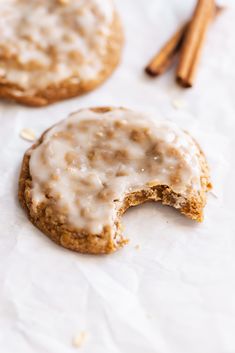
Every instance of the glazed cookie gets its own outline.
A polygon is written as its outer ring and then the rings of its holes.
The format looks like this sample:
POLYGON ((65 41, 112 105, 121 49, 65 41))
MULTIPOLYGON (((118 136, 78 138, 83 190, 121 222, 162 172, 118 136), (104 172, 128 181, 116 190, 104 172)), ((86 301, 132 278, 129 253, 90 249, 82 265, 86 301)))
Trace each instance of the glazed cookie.
POLYGON ((0 2, 0 10, 1 14, 0 23, 0 97, 11 99, 21 103, 33 106, 42 106, 60 100, 80 95, 93 89, 107 79, 119 62, 123 38, 120 21, 112 0, 49 0, 45 1, 39 0, 30 1, 26 0, 9 0, 0 2))
POLYGON ((72 114, 68 118, 49 129, 42 136, 25 154, 19 182, 19 200, 27 212, 30 220, 55 242, 65 247, 79 252, 97 254, 114 252, 128 241, 123 235, 120 220, 123 213, 130 207, 151 200, 158 201, 176 208, 183 214, 196 221, 202 221, 203 208, 206 201, 206 193, 211 187, 207 164, 204 155, 192 137, 172 123, 156 121, 135 112, 121 108, 95 108, 81 110, 72 114))

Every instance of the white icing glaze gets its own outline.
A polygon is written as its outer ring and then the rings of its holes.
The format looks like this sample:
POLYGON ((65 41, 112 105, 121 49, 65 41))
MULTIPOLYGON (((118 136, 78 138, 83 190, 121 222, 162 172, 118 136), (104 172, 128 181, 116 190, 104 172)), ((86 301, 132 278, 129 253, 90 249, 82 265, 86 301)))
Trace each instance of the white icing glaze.
POLYGON ((48 202, 44 194, 57 200, 56 206, 59 212, 66 211, 70 223, 77 229, 83 229, 98 234, 102 232, 104 226, 113 226, 117 211, 127 193, 159 184, 168 185, 176 192, 184 196, 191 192, 200 190, 201 186, 200 178, 201 170, 199 159, 199 149, 191 137, 172 123, 166 122, 153 121, 138 113, 118 108, 105 113, 101 113, 86 109, 70 115, 67 119, 54 126, 44 135, 43 142, 31 152, 30 163, 30 172, 32 179, 32 199, 35 207, 42 202, 48 202))
POLYGON ((39 0, 9 0, 0 2, 0 11, 1 15, 0 22, 0 77, 8 82, 19 85, 24 88, 30 89, 43 88, 52 83, 57 83, 69 78, 74 78, 84 80, 94 79, 103 67, 102 59, 107 50, 107 41, 112 23, 114 9, 112 0, 49 0, 45 1, 39 0))

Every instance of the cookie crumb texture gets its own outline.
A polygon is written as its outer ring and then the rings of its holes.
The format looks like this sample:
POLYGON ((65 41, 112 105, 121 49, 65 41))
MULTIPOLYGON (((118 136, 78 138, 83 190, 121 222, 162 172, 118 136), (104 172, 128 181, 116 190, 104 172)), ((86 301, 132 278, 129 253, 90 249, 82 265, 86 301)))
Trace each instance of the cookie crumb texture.
POLYGON ((11 99, 24 104, 35 106, 42 106, 53 102, 82 94, 93 89, 104 81, 112 72, 119 62, 123 38, 121 25, 112 0, 76 0, 70 1, 50 0, 46 1, 36 0, 32 1, 24 0, 9 0, 0 2, 0 10, 1 14, 0 23, 0 97, 11 99))
POLYGON ((19 183, 19 200, 28 213, 29 219, 55 242, 67 248, 84 253, 102 254, 113 252, 129 241, 124 237, 121 222, 121 216, 128 208, 150 200, 159 201, 166 205, 172 206, 191 219, 201 221, 203 217, 203 210, 206 200, 206 193, 211 187, 206 160, 202 152, 191 136, 170 122, 161 122, 123 108, 106 108, 84 109, 72 114, 66 119, 45 132, 42 137, 25 153, 19 183))

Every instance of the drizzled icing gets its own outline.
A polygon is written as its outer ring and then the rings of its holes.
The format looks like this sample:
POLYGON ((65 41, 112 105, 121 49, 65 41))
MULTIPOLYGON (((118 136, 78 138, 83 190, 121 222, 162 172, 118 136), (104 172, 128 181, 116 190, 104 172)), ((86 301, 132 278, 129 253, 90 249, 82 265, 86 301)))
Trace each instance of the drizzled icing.
POLYGON ((34 208, 42 202, 49 202, 53 199, 57 211, 66 215, 70 224, 77 229, 83 229, 95 234, 100 234, 105 226, 113 226, 117 211, 127 194, 142 189, 161 184, 170 186, 174 191, 184 196, 200 190, 201 186, 200 178, 201 170, 199 159, 199 149, 190 136, 172 123, 150 120, 141 114, 119 108, 103 113, 87 109, 72 114, 65 120, 54 126, 44 135, 43 140, 36 148, 30 151, 30 172, 32 179, 32 197, 34 208))
POLYGON ((0 11, 1 15, 0 22, 0 80, 16 84, 25 89, 41 89, 52 83, 58 83, 69 78, 73 81, 96 79, 97 74, 103 69, 103 58, 107 53, 107 44, 113 19, 114 8, 112 0, 35 0, 31 1, 25 0, 9 0, 0 2, 0 11))

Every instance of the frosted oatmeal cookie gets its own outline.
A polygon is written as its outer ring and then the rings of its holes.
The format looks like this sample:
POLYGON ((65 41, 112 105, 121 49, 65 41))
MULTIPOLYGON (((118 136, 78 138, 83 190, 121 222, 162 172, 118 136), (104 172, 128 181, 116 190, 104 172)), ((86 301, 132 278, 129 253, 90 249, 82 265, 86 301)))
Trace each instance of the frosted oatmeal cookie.
POLYGON ((67 248, 84 253, 100 254, 113 252, 128 242, 122 233, 121 216, 128 208, 150 200, 160 201, 165 205, 173 206, 186 216, 197 221, 202 221, 207 192, 211 187, 207 164, 204 155, 192 137, 172 123, 156 121, 140 114, 123 108, 110 108, 106 107, 80 110, 46 131, 42 136, 25 154, 19 181, 19 199, 31 222, 57 243, 67 248))
POLYGON ((0 2, 0 10, 1 14, 0 23, 0 97, 14 100, 20 103, 35 106, 43 106, 56 101, 80 95, 93 89, 107 79, 119 62, 123 39, 121 24, 112 0, 49 0, 45 1, 39 0, 9 0, 0 2))

